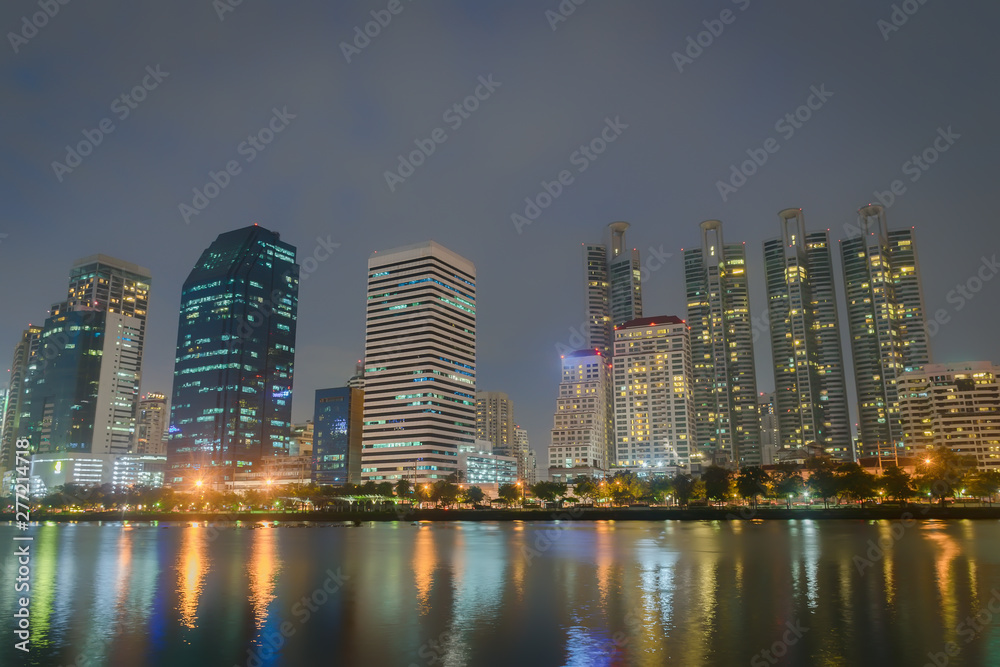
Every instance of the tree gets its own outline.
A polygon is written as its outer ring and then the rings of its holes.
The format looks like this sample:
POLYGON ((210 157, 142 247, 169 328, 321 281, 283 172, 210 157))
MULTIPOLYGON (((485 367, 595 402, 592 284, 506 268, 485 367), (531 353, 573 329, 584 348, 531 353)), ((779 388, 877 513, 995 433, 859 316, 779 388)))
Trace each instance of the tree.
POLYGON ((501 484, 498 489, 498 498, 509 506, 519 501, 522 495, 521 488, 513 484, 501 484))
POLYGON ((975 460, 971 457, 960 455, 943 446, 928 451, 923 460, 918 466, 918 484, 922 490, 933 498, 938 498, 943 506, 947 497, 953 497, 957 488, 962 489, 966 476, 975 469, 975 460))
POLYGON ((741 468, 736 478, 737 491, 742 498, 750 501, 752 507, 756 507, 757 503, 757 496, 767 494, 767 485, 770 481, 770 475, 760 467, 755 466, 741 468))
POLYGON ((405 500, 411 497, 412 493, 411 483, 405 479, 400 479, 395 486, 395 493, 400 500, 405 500))
POLYGON ((707 500, 715 502, 722 502, 728 499, 732 475, 731 471, 716 465, 710 465, 702 472, 702 479, 705 485, 705 492, 707 500))
POLYGON ((911 476, 903 470, 897 466, 893 465, 884 469, 879 480, 879 484, 884 493, 889 497, 904 505, 909 498, 915 495, 916 491, 913 487, 911 476))
POLYGON ((670 479, 663 477, 657 477, 650 483, 650 492, 654 500, 658 503, 663 503, 670 495, 673 489, 673 487, 670 479))
POLYGON ((589 501, 594 502, 601 494, 600 488, 594 481, 588 478, 584 478, 581 480, 574 480, 575 485, 574 492, 576 495, 589 501))
POLYGON ((973 475, 968 485, 970 494, 980 498, 981 499, 985 498, 991 505, 994 496, 1000 491, 1000 471, 992 470, 980 470, 973 475))
POLYGON ((670 481, 676 498, 679 505, 686 506, 693 495, 695 482, 689 474, 679 473, 670 481))
POLYGON ((837 496, 840 486, 835 468, 829 460, 816 458, 807 461, 806 466, 810 472, 810 476, 806 484, 813 494, 823 499, 824 503, 824 508, 828 508, 829 498, 837 496))
POLYGON ((613 476, 608 482, 608 487, 611 497, 615 503, 621 505, 629 503, 644 495, 644 489, 642 483, 632 471, 620 471, 613 476))
POLYGON ((791 509, 791 500, 803 492, 805 485, 801 475, 793 465, 786 463, 781 463, 777 465, 772 478, 772 482, 775 495, 785 500, 787 508, 791 509))
POLYGON ((479 504, 485 499, 486 495, 484 491, 479 486, 472 486, 465 490, 463 496, 466 503, 479 504))
POLYGON ((454 484, 445 480, 439 480, 432 486, 431 493, 431 499, 435 501, 439 507, 442 503, 446 508, 455 503, 459 494, 459 488, 454 484))
POLYGON ((877 492, 878 480, 874 475, 864 470, 857 462, 844 462, 837 469, 839 485, 839 493, 861 503, 862 507, 867 500, 873 499, 877 492))
POLYGON ((566 495, 567 485, 559 483, 547 481, 541 481, 530 487, 530 490, 538 499, 544 502, 553 502, 566 495))

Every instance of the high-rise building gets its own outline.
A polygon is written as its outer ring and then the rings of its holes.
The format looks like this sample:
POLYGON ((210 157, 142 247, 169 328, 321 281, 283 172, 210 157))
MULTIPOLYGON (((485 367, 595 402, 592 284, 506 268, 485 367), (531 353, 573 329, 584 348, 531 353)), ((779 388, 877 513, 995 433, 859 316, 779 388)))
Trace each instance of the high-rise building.
POLYGON ((292 435, 289 454, 291 456, 312 456, 314 443, 314 422, 309 420, 304 424, 293 424, 291 429, 292 435))
POLYGON ((610 357, 614 340, 613 327, 642 316, 642 304, 640 270, 640 256, 636 249, 627 249, 624 235, 630 226, 628 222, 613 222, 609 226, 610 243, 584 245, 584 257, 587 282, 586 293, 586 336, 588 348, 599 350, 606 358, 610 357))
POLYGON ((765 271, 775 383, 774 396, 781 448, 799 448, 814 442, 833 455, 853 460, 841 338, 835 292, 833 263, 828 231, 806 232, 802 209, 785 209, 779 213, 781 236, 764 242, 765 271))
POLYGON ((136 432, 136 445, 133 451, 137 454, 166 455, 167 430, 169 425, 169 415, 168 400, 165 394, 149 392, 140 400, 136 432))
POLYGON ((11 367, 3 430, 0 436, 0 478, 7 471, 13 470, 15 462, 16 440, 19 436, 20 423, 24 404, 25 381, 27 376, 32 355, 37 351, 42 327, 29 325, 22 333, 21 340, 16 344, 11 367))
POLYGON ((779 427, 774 393, 760 393, 758 401, 758 410, 761 426, 761 441, 762 463, 768 465, 775 463, 777 459, 777 452, 781 448, 779 427))
POLYGON ((903 437, 906 454, 920 455, 930 448, 947 448, 954 452, 975 458, 980 469, 989 470, 1000 470, 1000 367, 986 361, 948 364, 931 364, 903 373, 898 379, 898 387, 903 437))
POLYGON ((312 480, 315 484, 330 485, 361 484, 364 390, 348 386, 316 390, 313 428, 314 438, 312 448, 313 467, 312 480))
POLYGON ((844 274, 849 333, 859 408, 859 456, 896 457, 903 444, 896 381, 902 373, 930 363, 924 306, 913 229, 888 230, 885 209, 879 205, 870 205, 859 209, 859 234, 840 241, 844 274))
POLYGON ((702 247, 684 251, 685 276, 693 369, 695 414, 695 446, 705 460, 749 466, 761 464, 759 420, 745 245, 724 243, 721 221, 711 220, 701 223, 702 247))
POLYGON ((490 441, 492 452, 508 456, 514 456, 516 451, 516 439, 514 413, 514 405, 505 392, 483 392, 476 392, 476 439, 490 441))
POLYGON ((692 393, 692 365, 688 327, 684 321, 674 315, 636 319, 616 327, 613 361, 613 398, 615 417, 615 457, 618 466, 660 468, 670 466, 689 467, 692 453, 692 435, 695 425, 694 407, 692 393))
POLYGON ((515 426, 515 454, 518 460, 519 470, 518 474, 520 479, 525 480, 530 478, 531 467, 533 464, 529 458, 531 454, 529 438, 527 430, 519 426, 515 426))
POLYGON ((476 432, 476 270, 472 262, 432 241, 373 254, 368 261, 362 473, 363 480, 391 481, 405 478, 416 483, 433 482, 457 472, 459 446, 473 444, 476 432))
POLYGON ((21 410, 20 435, 30 440, 32 453, 127 454, 134 446, 150 281, 148 269, 101 254, 78 260, 71 269, 67 299, 53 306, 39 336, 38 347, 29 361, 21 410))
POLYGON ((549 450, 548 463, 551 478, 562 473, 553 469, 573 469, 572 476, 579 474, 601 477, 613 461, 612 398, 607 394, 610 383, 610 369, 607 358, 598 350, 580 350, 562 356, 562 373, 549 450))
POLYGON ((295 246, 282 242, 278 234, 256 225, 221 234, 201 255, 182 287, 171 409, 167 483, 182 488, 199 482, 217 488, 233 488, 238 476, 251 477, 274 457, 289 455, 291 410, 299 277, 295 246))

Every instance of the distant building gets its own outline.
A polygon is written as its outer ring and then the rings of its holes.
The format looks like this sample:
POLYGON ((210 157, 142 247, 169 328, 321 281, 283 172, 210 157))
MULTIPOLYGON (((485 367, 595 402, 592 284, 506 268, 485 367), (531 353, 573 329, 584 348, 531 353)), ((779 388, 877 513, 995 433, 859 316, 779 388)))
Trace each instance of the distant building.
POLYGON ((537 457, 534 450, 528 450, 526 469, 526 480, 528 485, 531 486, 540 481, 538 475, 537 457))
POLYGON ((587 284, 586 294, 587 346, 600 351, 605 358, 610 358, 613 345, 613 327, 642 316, 642 302, 640 272, 640 256, 637 250, 627 248, 625 235, 630 226, 628 222, 613 222, 608 227, 610 243, 584 245, 584 255, 587 284))
POLYGON ((42 326, 30 326, 22 332, 21 340, 16 344, 10 371, 7 399, 5 409, 2 434, 0 434, 0 476, 15 469, 15 443, 18 436, 22 410, 24 406, 25 381, 27 377, 30 362, 38 347, 42 326))
POLYGON ((515 426, 515 446, 513 454, 518 459, 518 477, 521 479, 528 479, 532 473, 531 469, 534 464, 532 459, 533 453, 530 448, 530 443, 527 430, 519 426, 515 426))
POLYGON ((761 448, 763 465, 770 465, 777 462, 777 451, 781 448, 774 393, 760 393, 758 400, 758 409, 761 425, 761 448))
POLYGON ((700 223, 702 247, 684 251, 685 277, 693 368, 695 416, 694 443, 706 461, 752 466, 761 464, 759 419, 757 409, 756 376, 745 245, 724 243, 721 221, 711 220, 700 223))
POLYGON ((166 395, 158 393, 150 392, 145 395, 139 403, 138 418, 136 432, 136 445, 134 450, 135 454, 148 454, 160 456, 166 456, 166 442, 169 419, 168 401, 166 395))
POLYGON ((407 479, 414 483, 433 483, 457 472, 459 446, 473 444, 476 431, 476 269, 472 262, 432 241, 372 254, 368 261, 362 478, 378 482, 407 479))
POLYGON ((904 441, 899 409, 897 381, 901 374, 930 363, 930 350, 927 336, 925 311, 913 228, 888 230, 884 206, 870 205, 860 209, 858 215, 859 229, 855 235, 840 241, 844 276, 849 332, 859 409, 859 429, 860 449, 856 452, 858 457, 876 456, 894 458, 899 455, 904 441))
POLYGON ((610 370, 607 358, 596 350, 582 350, 562 356, 562 373, 549 451, 548 464, 550 479, 563 474, 558 468, 582 470, 576 474, 602 475, 613 460, 612 400, 606 391, 610 385, 610 370))
POLYGON ((506 393, 500 392, 476 392, 476 438, 491 442, 492 452, 509 456, 516 456, 517 448, 514 414, 514 405, 506 393))
POLYGON ((476 444, 472 446, 461 446, 459 453, 459 465, 460 483, 467 485, 489 488, 494 491, 502 484, 513 484, 519 481, 517 458, 490 451, 490 442, 476 439, 476 444))
POLYGON ((844 365, 829 231, 806 232, 802 209, 792 208, 779 212, 781 236, 764 242, 765 278, 775 384, 774 403, 781 448, 797 448, 812 442, 820 443, 832 455, 853 461, 844 365))
POLYGON ((906 455, 918 457, 930 448, 946 448, 957 453, 974 457, 980 469, 1000 470, 1000 367, 986 361, 945 364, 930 364, 902 374, 898 380, 901 419, 906 455))
POLYGON ((177 340, 168 453, 170 466, 167 483, 175 488, 190 489, 199 481, 217 489, 232 489, 238 477, 256 476, 254 469, 290 452, 291 411, 299 280, 295 247, 281 241, 279 234, 255 225, 220 234, 199 258, 183 285, 177 340))
POLYGON ((312 455, 312 481, 321 485, 361 484, 363 413, 364 391, 358 388, 340 387, 317 390, 315 396, 312 455))
POLYGON ((692 363, 688 328, 684 320, 673 316, 657 316, 633 320, 616 327, 613 357, 613 402, 615 414, 615 464, 620 467, 656 468, 671 467, 689 468, 691 461, 695 417, 692 393, 692 363))
POLYGON ((163 485, 167 457, 162 455, 140 454, 124 454, 73 452, 37 453, 31 457, 30 482, 32 495, 38 497, 54 492, 58 487, 69 484, 85 487, 95 487, 107 484, 119 489, 138 485, 155 488, 163 485))
POLYGON ((290 456, 312 456, 313 452, 314 438, 314 423, 310 419, 304 424, 292 425, 292 436, 289 453, 290 456))

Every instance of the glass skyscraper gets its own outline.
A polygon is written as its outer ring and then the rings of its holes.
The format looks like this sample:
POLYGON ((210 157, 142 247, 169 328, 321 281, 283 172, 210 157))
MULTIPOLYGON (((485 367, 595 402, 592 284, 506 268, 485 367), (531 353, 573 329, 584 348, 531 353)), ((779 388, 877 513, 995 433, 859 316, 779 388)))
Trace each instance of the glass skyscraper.
POLYGON ((238 473, 247 475, 269 458, 288 454, 291 437, 291 409, 299 276, 295 247, 281 241, 279 235, 256 225, 221 234, 201 256, 182 288, 169 434, 167 484, 181 488, 200 481, 215 488, 230 488, 238 473))
POLYGON ((361 484, 361 463, 364 391, 358 388, 340 387, 316 390, 315 398, 313 448, 313 467, 312 482, 323 485, 361 484))
POLYGON ((775 386, 774 401, 781 448, 798 448, 815 441, 836 457, 854 459, 847 401, 845 375, 835 290, 832 255, 828 231, 806 232, 802 209, 792 208, 779 212, 781 237, 765 241, 763 245, 775 386))
POLYGON ((859 407, 859 456, 897 457, 903 444, 903 432, 900 418, 897 380, 902 373, 931 362, 922 292, 913 229, 888 230, 884 206, 869 205, 859 209, 859 233, 840 241, 843 264, 848 322, 859 407))
POLYGON ((584 257, 587 282, 586 303, 587 348, 599 350, 606 359, 610 359, 614 341, 614 327, 642 317, 642 306, 639 252, 635 249, 629 250, 625 243, 625 234, 630 225, 626 222, 614 222, 609 225, 610 244, 593 244, 584 246, 584 257))
POLYGON ((761 465, 760 434, 745 244, 724 244, 721 221, 711 220, 701 223, 702 247, 684 251, 685 275, 694 381, 693 386, 695 409, 695 450, 710 460, 737 462, 741 466, 761 465))

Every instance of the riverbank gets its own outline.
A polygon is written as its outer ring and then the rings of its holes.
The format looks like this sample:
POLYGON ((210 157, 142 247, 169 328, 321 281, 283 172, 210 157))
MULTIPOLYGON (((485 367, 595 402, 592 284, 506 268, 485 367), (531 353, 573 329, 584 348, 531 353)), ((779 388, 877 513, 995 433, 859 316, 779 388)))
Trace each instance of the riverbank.
MULTIPOLYGON (((228 513, 194 512, 175 513, 121 512, 97 512, 33 514, 32 522, 170 522, 174 523, 197 522, 237 522, 252 523, 265 521, 308 525, 343 522, 486 521, 662 521, 799 520, 896 520, 905 519, 926 520, 1000 520, 1000 507, 970 507, 913 505, 905 508, 893 506, 823 508, 688 508, 575 508, 539 510, 501 509, 421 509, 394 511, 338 512, 330 511, 296 512, 250 512, 228 513)), ((13 514, 0 514, 0 522, 15 522, 13 514)))

